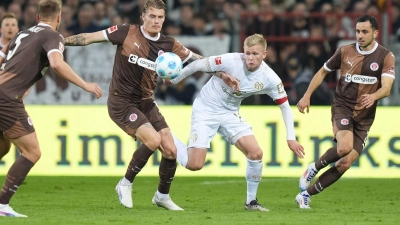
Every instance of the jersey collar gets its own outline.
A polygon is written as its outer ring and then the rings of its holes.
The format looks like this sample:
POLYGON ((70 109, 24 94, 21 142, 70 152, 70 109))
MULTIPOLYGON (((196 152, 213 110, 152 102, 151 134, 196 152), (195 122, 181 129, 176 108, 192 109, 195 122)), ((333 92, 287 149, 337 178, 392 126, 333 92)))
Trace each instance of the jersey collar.
POLYGON ((378 42, 376 41, 375 40, 375 45, 371 50, 367 51, 362 51, 359 47, 359 45, 357 41, 356 44, 356 48, 358 52, 359 53, 363 55, 367 55, 372 53, 376 50, 378 46, 378 42))
POLYGON ((38 26, 43 26, 52 27, 48 24, 46 24, 44 23, 40 22, 39 21, 38 26))
POLYGON ((155 37, 152 37, 145 33, 143 26, 144 25, 140 26, 141 31, 145 38, 146 38, 153 41, 157 41, 160 37, 160 33, 157 33, 159 34, 155 37))

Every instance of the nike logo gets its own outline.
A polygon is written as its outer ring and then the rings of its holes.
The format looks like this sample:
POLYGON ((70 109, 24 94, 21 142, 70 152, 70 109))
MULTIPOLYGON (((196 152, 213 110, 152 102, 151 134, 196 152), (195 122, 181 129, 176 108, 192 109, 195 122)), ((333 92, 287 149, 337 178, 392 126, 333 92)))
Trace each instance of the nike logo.
POLYGON ((354 62, 347 61, 348 65, 349 63, 351 67, 353 66, 354 62))
POLYGON ((134 46, 135 44, 138 48, 139 49, 141 44, 137 44, 135 41, 134 46))

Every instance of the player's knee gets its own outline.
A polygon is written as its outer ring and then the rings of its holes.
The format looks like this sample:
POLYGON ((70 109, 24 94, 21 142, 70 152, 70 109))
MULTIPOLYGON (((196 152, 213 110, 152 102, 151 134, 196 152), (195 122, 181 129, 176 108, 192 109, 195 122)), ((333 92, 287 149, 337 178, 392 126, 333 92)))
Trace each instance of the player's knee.
POLYGON ((342 157, 345 156, 350 153, 353 149, 353 145, 351 144, 347 144, 343 146, 337 148, 338 154, 338 155, 342 157))
POLYGON ((263 156, 263 153, 261 149, 257 149, 257 150, 250 152, 248 152, 247 157, 248 159, 253 160, 261 160, 263 156))
POLYGON ((167 158, 168 159, 176 159, 177 155, 177 151, 175 145, 173 143, 169 143, 167 144, 163 144, 163 157, 167 158))
POLYGON ((145 145, 150 149, 157 149, 161 144, 161 138, 159 134, 157 133, 152 134, 154 135, 150 135, 145 138, 145 139, 141 142, 145 145))
POLYGON ((344 173, 345 172, 351 167, 352 164, 353 163, 347 160, 340 160, 338 161, 337 161, 336 165, 335 165, 337 169, 340 173, 344 173))
POLYGON ((186 166, 186 168, 192 171, 202 170, 200 169, 202 169, 204 164, 196 163, 188 163, 186 166))

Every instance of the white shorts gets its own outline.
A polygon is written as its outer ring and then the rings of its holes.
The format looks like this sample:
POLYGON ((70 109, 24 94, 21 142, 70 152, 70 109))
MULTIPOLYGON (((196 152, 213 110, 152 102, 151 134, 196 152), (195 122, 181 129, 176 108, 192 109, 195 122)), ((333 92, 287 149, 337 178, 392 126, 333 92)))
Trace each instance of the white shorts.
POLYGON ((188 147, 205 148, 210 148, 210 144, 213 138, 217 132, 227 141, 231 144, 234 145, 238 139, 244 136, 253 135, 252 131, 252 127, 240 116, 238 112, 216 110, 215 112, 210 112, 211 108, 204 106, 201 100, 196 99, 196 100, 193 104, 192 112, 191 125, 191 131, 189 143, 188 147))

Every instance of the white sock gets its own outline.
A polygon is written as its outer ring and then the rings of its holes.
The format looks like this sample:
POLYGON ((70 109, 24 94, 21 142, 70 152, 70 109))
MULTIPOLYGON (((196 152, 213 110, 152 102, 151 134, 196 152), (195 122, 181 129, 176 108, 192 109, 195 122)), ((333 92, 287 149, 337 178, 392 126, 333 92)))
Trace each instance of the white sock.
POLYGON ((160 201, 164 201, 169 198, 169 194, 165 194, 161 193, 157 190, 156 195, 157 193, 157 196, 160 201))
POLYGON ((131 182, 124 177, 121 181, 121 185, 125 186, 133 184, 131 182))
POLYGON ((316 171, 318 171, 315 166, 315 162, 314 161, 311 165, 311 168, 316 171))
POLYGON ((259 183, 262 177, 262 161, 260 160, 253 160, 247 159, 246 175, 247 185, 247 197, 246 204, 249 204, 251 201, 256 199, 257 192, 259 183))
POLYGON ((182 166, 186 168, 186 167, 188 160, 188 155, 187 146, 182 142, 171 132, 172 136, 174 140, 174 143, 177 149, 177 160, 182 166))

